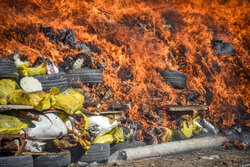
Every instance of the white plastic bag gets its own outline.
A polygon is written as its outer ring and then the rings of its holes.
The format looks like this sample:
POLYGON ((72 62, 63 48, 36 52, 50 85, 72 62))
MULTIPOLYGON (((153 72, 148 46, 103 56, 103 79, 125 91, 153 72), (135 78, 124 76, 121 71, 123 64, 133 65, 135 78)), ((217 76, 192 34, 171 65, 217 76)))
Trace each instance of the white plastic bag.
POLYGON ((28 135, 31 139, 40 140, 50 140, 55 139, 59 136, 63 136, 67 134, 68 133, 66 125, 64 123, 57 114, 53 113, 48 113, 44 115, 42 115, 40 116, 41 120, 40 122, 32 120, 31 122, 28 122, 28 127, 23 130, 28 134, 28 135))
POLYGON ((24 151, 33 152, 42 152, 45 148, 45 144, 47 143, 38 141, 31 140, 27 140, 27 142, 25 146, 24 151))
POLYGON ((29 92, 42 91, 42 85, 36 78, 32 77, 24 77, 20 80, 20 84, 21 88, 27 92, 29 92))
POLYGON ((90 132, 97 135, 97 136, 101 136, 106 133, 113 129, 115 127, 121 123, 117 121, 113 121, 106 117, 100 116, 93 116, 89 118, 89 128, 90 132))

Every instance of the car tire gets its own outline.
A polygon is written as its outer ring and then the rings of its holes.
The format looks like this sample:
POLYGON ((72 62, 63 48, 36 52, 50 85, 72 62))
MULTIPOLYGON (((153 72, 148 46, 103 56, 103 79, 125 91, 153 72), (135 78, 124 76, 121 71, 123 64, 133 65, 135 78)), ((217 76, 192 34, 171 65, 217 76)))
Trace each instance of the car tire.
POLYGON ((69 70, 67 73, 68 83, 68 87, 77 88, 82 88, 80 87, 84 84, 85 85, 91 86, 104 83, 103 82, 103 80, 102 71, 98 69, 91 69, 85 68, 87 69, 77 69, 69 70))
POLYGON ((88 150, 87 155, 85 155, 85 151, 81 146, 80 144, 74 147, 70 148, 71 153, 72 157, 71 161, 74 163, 79 162, 77 161, 89 163, 96 162, 107 162, 108 159, 110 155, 110 144, 108 143, 96 143, 98 144, 91 145, 90 149, 88 150))
POLYGON ((67 89, 67 85, 68 85, 66 73, 62 72, 60 72, 60 73, 44 75, 42 75, 32 76, 37 79, 38 79, 39 83, 40 81, 42 85, 42 90, 46 92, 50 90, 53 87, 57 87, 60 91, 61 92, 65 91, 67 89))
POLYGON ((50 155, 33 155, 33 159, 34 167, 48 167, 46 166, 53 167, 67 167, 71 162, 71 156, 70 151, 66 150, 68 151, 62 151, 56 154, 50 155))
POLYGON ((0 167, 16 167, 20 166, 25 167, 33 167, 33 159, 31 155, 21 155, 17 156, 1 156, 0 159, 0 167))
POLYGON ((6 59, 0 59, 0 78, 11 78, 17 80, 19 76, 18 71, 14 63, 14 62, 11 61, 6 59))

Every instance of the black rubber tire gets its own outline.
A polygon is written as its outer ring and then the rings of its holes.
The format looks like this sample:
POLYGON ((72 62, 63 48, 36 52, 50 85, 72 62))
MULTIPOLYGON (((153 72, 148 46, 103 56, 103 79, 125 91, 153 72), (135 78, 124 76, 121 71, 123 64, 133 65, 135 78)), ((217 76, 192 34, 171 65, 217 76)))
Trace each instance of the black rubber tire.
POLYGON ((165 71, 161 72, 162 77, 163 77, 165 82, 170 84, 173 87, 177 89, 182 89, 186 88, 186 75, 183 73, 179 71, 163 70, 165 71))
POLYGON ((123 149, 130 148, 139 147, 147 145, 145 142, 137 141, 133 142, 123 142, 115 144, 110 146, 110 153, 111 155, 117 151, 123 149))
POLYGON ((77 88, 81 88, 82 84, 83 84, 87 85, 92 86, 96 84, 102 84, 103 82, 103 80, 102 71, 98 69, 72 69, 74 70, 69 70, 67 73, 68 83, 68 87, 77 88))
POLYGON ((14 63, 14 62, 11 61, 6 59, 0 59, 0 78, 12 78, 16 80, 17 80, 19 76, 18 71, 14 63))
POLYGON ((57 87, 60 91, 61 92, 65 91, 67 89, 67 85, 68 85, 66 73, 62 72, 55 74, 42 75, 32 76, 37 79, 41 82, 43 90, 43 91, 47 92, 48 91, 53 87, 57 87))
POLYGON ((78 161, 90 163, 93 162, 107 162, 108 159, 110 155, 110 144, 108 143, 96 143, 98 144, 91 145, 91 147, 88 152, 87 155, 85 155, 81 156, 80 160, 78 161))
POLYGON ((99 143, 97 144, 91 145, 91 147, 88 152, 86 156, 85 154, 85 150, 79 144, 76 146, 69 149, 71 152, 71 161, 74 163, 79 162, 77 161, 89 163, 94 162, 107 162, 108 159, 110 155, 110 144, 108 143, 99 143))
POLYGON ((33 159, 31 155, 21 155, 17 156, 1 156, 0 159, 0 167, 20 167, 18 166, 27 167, 33 167, 33 159))
POLYGON ((68 151, 62 151, 56 154, 52 155, 33 155, 33 159, 34 167, 67 167, 71 162, 71 156, 70 151, 66 150, 68 151))
POLYGON ((5 64, 13 64, 13 61, 9 60, 10 59, 0 58, 0 64, 4 63, 5 64))

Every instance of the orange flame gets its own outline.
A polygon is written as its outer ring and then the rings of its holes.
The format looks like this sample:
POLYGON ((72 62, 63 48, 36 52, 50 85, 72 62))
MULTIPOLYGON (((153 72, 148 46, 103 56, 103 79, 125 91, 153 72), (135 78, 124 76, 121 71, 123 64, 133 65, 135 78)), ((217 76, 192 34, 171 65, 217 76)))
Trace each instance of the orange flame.
MULTIPOLYGON (((0 12, 1 16, 0 23, 0 57, 5 57, 16 52, 22 52, 28 55, 29 59, 34 62, 37 56, 47 57, 56 62, 63 61, 63 56, 78 54, 80 51, 68 48, 64 48, 59 44, 50 42, 38 28, 44 23, 57 29, 72 29, 76 34, 77 41, 88 43, 98 48, 101 52, 93 56, 102 58, 107 62, 107 67, 103 73, 105 85, 109 86, 113 93, 113 101, 134 103, 134 105, 129 111, 130 120, 139 121, 145 129, 153 123, 143 117, 144 111, 140 111, 140 105, 153 102, 146 99, 153 97, 162 97, 160 104, 189 104, 181 90, 177 90, 165 83, 158 71, 166 69, 183 71, 188 77, 186 90, 197 90, 202 96, 198 99, 209 104, 209 115, 211 120, 223 126, 233 125, 235 120, 247 120, 249 113, 249 29, 249 1, 245 0, 240 1, 236 0, 199 1, 195 0, 186 1, 178 0, 171 0, 167 1, 161 0, 154 1, 124 0, 115 1, 95 0, 88 1, 66 0, 62 1, 50 0, 19 0, 13 1, 1 0, 0 5, 0 12), (217 56, 210 44, 214 34, 227 40, 237 50, 237 54, 233 56, 217 56), (119 75, 128 75, 125 79, 119 75)), ((160 125, 169 126, 168 116, 165 121, 159 121, 160 125)), ((157 117, 150 109, 151 114, 157 117)))

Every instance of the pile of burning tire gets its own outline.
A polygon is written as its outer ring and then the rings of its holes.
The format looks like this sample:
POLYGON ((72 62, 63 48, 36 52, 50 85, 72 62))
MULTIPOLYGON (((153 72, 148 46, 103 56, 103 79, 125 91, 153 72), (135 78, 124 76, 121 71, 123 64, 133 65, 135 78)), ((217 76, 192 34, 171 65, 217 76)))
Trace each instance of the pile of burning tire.
MULTIPOLYGON (((155 2, 145 1, 131 4, 121 3, 125 10, 112 10, 118 8, 116 3, 94 2, 85 1, 74 4, 74 2, 58 3, 52 2, 45 5, 37 2, 31 3, 27 1, 13 4, 6 1, 2 6, 1 14, 5 16, 7 11, 11 11, 11 15, 0 20, 2 24, 0 34, 0 112, 0 122, 5 119, 5 115, 19 118, 11 107, 5 104, 20 104, 14 100, 10 101, 13 95, 4 94, 12 87, 23 89, 18 93, 19 100, 24 98, 23 107, 28 104, 27 108, 19 113, 38 122, 42 118, 46 117, 47 123, 51 125, 47 130, 53 131, 50 115, 61 121, 64 132, 55 133, 53 143, 45 142, 32 138, 25 130, 37 127, 34 121, 17 133, 17 129, 13 134, 0 126, 0 155, 0 166, 67 166, 73 162, 107 162, 110 155, 121 149, 154 144, 164 144, 175 137, 179 139, 188 139, 196 135, 210 134, 217 135, 219 130, 214 126, 219 126, 222 133, 230 139, 229 149, 233 144, 242 149, 249 149, 248 117, 246 88, 248 84, 246 39, 237 28, 245 30, 243 22, 237 15, 241 15, 242 10, 235 16, 218 18, 209 9, 218 12, 219 7, 212 8, 215 3, 203 5, 208 7, 208 11, 196 10, 195 3, 187 8, 174 2, 155 2), (111 130, 104 133, 100 136, 94 131, 99 129, 94 125, 92 129, 87 126, 88 114, 110 113, 114 114, 106 117, 110 122, 114 121, 123 133, 121 138, 115 136, 111 130), (48 95, 41 98, 42 103, 46 108, 37 108, 27 100, 36 103, 28 93, 39 92, 48 95), (35 141, 31 148, 23 152, 25 144, 30 140, 35 141), (114 110, 114 104, 120 105, 116 113, 120 113, 117 122, 114 110), (39 114, 33 114, 27 111, 31 106, 39 114), (233 17, 242 24, 230 23, 233 17), (33 6, 39 11, 38 16, 34 15, 33 6), (81 103, 80 107, 74 110, 78 99, 81 103), (93 142, 100 137, 106 141, 93 142), (67 95, 74 98, 68 99, 60 98, 67 95), (48 12, 51 16, 52 22, 48 22, 48 12), (10 78, 11 84, 2 81, 10 78), (67 127, 68 119, 73 127, 67 127), (42 149, 44 142, 48 148, 42 149), (50 144, 57 146, 51 150, 50 144), (222 129, 226 126, 232 126, 227 129, 222 129), (75 94, 71 94, 69 90, 73 90, 75 94), (59 26, 57 21, 63 22, 59 26), (72 106, 66 106, 69 102, 72 106), (7 113, 9 109, 13 113, 7 113), (14 154, 19 156, 8 156, 14 154), (214 125, 208 122, 213 121, 214 125)), ((227 11, 226 5, 230 2, 225 2, 225 6, 221 6, 222 11, 227 11)), ((154 145, 150 148, 158 155, 158 150, 154 150, 154 145)), ((124 160, 132 154, 124 154, 124 160)), ((159 145, 155 148, 161 149, 159 145)))
MULTIPOLYGON (((137 143, 123 143, 113 144, 110 148, 110 144, 106 143, 100 144, 96 144, 92 145, 86 156, 85 150, 79 145, 72 147, 67 151, 62 151, 55 153, 50 154, 50 153, 42 155, 29 155, 7 156, 0 156, 0 166, 68 166, 72 162, 84 162, 88 163, 95 162, 106 162, 110 154, 120 149, 139 146, 145 145, 146 144, 141 142, 137 143)), ((48 92, 52 87, 56 87, 61 91, 59 92, 64 92, 68 87, 79 88, 84 84, 90 86, 90 87, 96 84, 103 84, 102 71, 98 69, 92 69, 86 68, 84 69, 76 69, 68 70, 67 73, 61 72, 53 74, 42 75, 38 75, 32 76, 35 78, 41 83, 43 91, 48 92)), ((11 79, 15 80, 19 83, 20 79, 18 71, 13 61, 5 59, 0 59, 0 69, 1 67, 0 76, 1 79, 11 79)), ((0 140, 2 145, 6 144, 5 135, 1 136, 0 140)), ((0 152, 3 155, 7 152, 0 152)))
MULTIPOLYGON (((69 151, 62 151, 54 154, 34 155, 5 156, 0 157, 0 166, 62 166, 66 166, 73 162, 84 162, 88 163, 95 162, 106 162, 111 154, 115 152, 120 149, 129 148, 146 145, 145 142, 124 142, 122 143, 112 144, 111 147, 109 143, 97 144, 92 145, 86 156, 85 154, 85 150, 79 145, 70 148, 69 151)), ((65 72, 53 73, 55 74, 38 75, 32 76, 36 79, 41 83, 43 91, 47 92, 53 87, 57 87, 62 93, 69 88, 80 88, 84 85, 91 87, 103 83, 102 70, 99 69, 83 68, 80 69, 70 69, 65 72)), ((5 59, 0 59, 0 79, 8 78, 16 80, 18 84, 23 77, 20 77, 16 66, 13 61, 5 59)), ((181 89, 185 88, 186 84, 186 77, 183 73, 167 70, 162 72, 163 78, 174 87, 181 89)))

